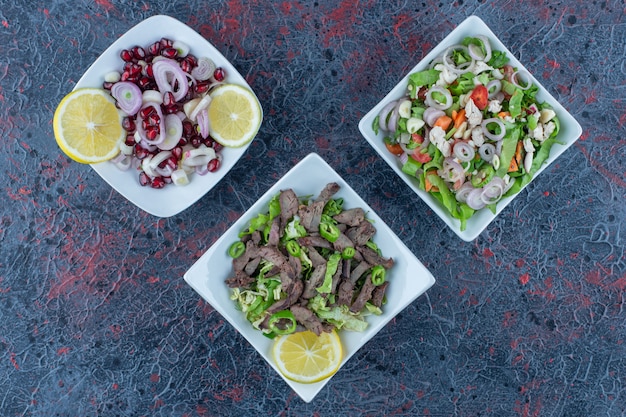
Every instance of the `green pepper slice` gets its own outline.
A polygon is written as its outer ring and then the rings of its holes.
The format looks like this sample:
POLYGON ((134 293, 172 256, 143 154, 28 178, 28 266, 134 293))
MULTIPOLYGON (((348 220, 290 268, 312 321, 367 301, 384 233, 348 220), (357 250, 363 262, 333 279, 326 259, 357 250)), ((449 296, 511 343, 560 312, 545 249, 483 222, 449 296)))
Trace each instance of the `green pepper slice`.
POLYGON ((385 281, 386 272, 383 266, 381 265, 377 265, 372 268, 371 273, 371 279, 372 283, 376 286, 382 285, 385 281))
POLYGON ((340 235, 340 231, 337 226, 331 223, 320 223, 319 228, 320 235, 325 239, 332 243, 334 243, 338 239, 340 235))
POLYGON ((299 244, 294 240, 289 240, 286 244, 285 246, 288 253, 295 257, 299 257, 301 253, 301 249, 299 244))
POLYGON ((284 310, 273 314, 270 318, 268 322, 268 327, 274 334, 279 335, 283 335, 293 333, 296 329, 296 320, 292 312, 288 310, 284 310))
POLYGON ((241 256, 245 253, 246 248, 245 244, 241 241, 236 241, 229 247, 228 254, 233 258, 237 258, 241 256))
POLYGON ((356 252, 355 248, 353 247, 347 247, 345 248, 344 248, 341 254, 342 259, 351 259, 355 256, 356 252))

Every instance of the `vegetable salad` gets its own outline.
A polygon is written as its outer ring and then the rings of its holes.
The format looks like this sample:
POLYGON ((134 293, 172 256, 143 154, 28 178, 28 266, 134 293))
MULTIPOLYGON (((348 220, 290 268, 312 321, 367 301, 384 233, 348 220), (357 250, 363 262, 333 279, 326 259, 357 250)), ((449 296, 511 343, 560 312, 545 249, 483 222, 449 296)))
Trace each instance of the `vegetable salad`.
POLYGON ((556 143, 559 130, 559 119, 549 104, 537 101, 538 87, 533 83, 527 71, 510 66, 506 53, 493 49, 485 36, 466 37, 460 44, 449 47, 431 63, 427 69, 409 75, 406 96, 386 104, 374 120, 372 128, 376 134, 382 131, 387 149, 399 158, 403 172, 416 178, 421 188, 439 200, 452 216, 461 221, 461 230, 465 230, 467 221, 478 210, 488 208, 495 212, 496 205, 502 198, 516 194, 529 182, 548 157, 552 146, 556 143))

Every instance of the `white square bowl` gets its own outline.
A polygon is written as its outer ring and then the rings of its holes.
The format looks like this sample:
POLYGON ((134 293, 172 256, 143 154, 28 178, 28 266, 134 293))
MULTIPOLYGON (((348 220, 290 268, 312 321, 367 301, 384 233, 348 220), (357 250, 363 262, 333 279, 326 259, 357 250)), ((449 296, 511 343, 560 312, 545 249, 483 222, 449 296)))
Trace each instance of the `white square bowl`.
MULTIPOLYGON (((212 59, 217 67, 225 68, 226 82, 240 85, 252 90, 246 81, 230 62, 209 42, 199 34, 183 23, 171 17, 163 15, 157 15, 146 19, 129 30, 104 51, 78 81, 74 89, 89 87, 102 87, 104 75, 111 71, 121 71, 123 63, 120 57, 121 50, 130 48, 136 45, 146 48, 151 44, 164 37, 184 42, 190 47, 190 52, 198 57, 206 56, 212 59)), ((161 189, 141 186, 138 181, 138 173, 134 170, 122 171, 113 164, 106 162, 90 165, 100 176, 118 192, 139 208, 157 217, 169 217, 177 214, 186 209, 212 189, 230 170, 246 151, 250 143, 240 148, 224 148, 221 152, 223 157, 221 166, 218 171, 201 176, 194 174, 187 186, 177 186, 170 184, 161 189)))
MULTIPOLYGON (((387 150, 383 141, 384 134, 380 131, 377 136, 372 129, 373 121, 387 103, 400 98, 405 95, 410 74, 426 69, 434 58, 442 54, 448 47, 459 43, 467 36, 485 35, 490 41, 492 48, 506 53, 510 64, 519 69, 525 68, 478 16, 470 16, 460 24, 429 53, 372 109, 359 121, 359 129, 364 137, 377 152, 420 198, 464 241, 472 241, 481 233, 512 200, 515 196, 504 198, 498 202, 494 214, 488 207, 477 211, 467 222, 465 230, 461 230, 461 224, 459 220, 452 217, 449 213, 437 199, 419 187, 417 179, 403 172, 402 165, 397 158, 387 150)), ((546 168, 552 163, 579 138, 582 132, 581 126, 571 115, 531 74, 532 82, 538 86, 537 101, 549 103, 555 111, 560 121, 560 129, 557 139, 560 143, 555 144, 551 149, 550 156, 535 174, 533 180, 546 168)))
MULTIPOLYGON (((246 228, 252 218, 263 212, 267 212, 269 201, 282 190, 292 188, 298 196, 317 195, 328 182, 337 182, 341 188, 335 196, 345 199, 344 208, 362 207, 377 229, 374 239, 384 256, 393 258, 395 262, 393 268, 389 270, 387 276, 390 283, 386 292, 387 302, 383 307, 383 314, 379 316, 368 316, 369 327, 363 332, 339 331, 344 351, 341 367, 368 341, 396 315, 435 283, 434 277, 383 221, 335 171, 317 154, 311 153, 295 166, 273 186, 212 245, 184 275, 184 279, 233 326, 237 329, 270 365, 278 372, 271 354, 272 341, 264 336, 245 319, 244 314, 236 309, 234 301, 230 300, 230 290, 224 282, 232 273, 232 258, 227 254, 230 244, 239 239, 238 233, 246 228)), ((306 402, 310 402, 328 382, 330 378, 311 384, 298 383, 283 377, 289 386, 306 402)))

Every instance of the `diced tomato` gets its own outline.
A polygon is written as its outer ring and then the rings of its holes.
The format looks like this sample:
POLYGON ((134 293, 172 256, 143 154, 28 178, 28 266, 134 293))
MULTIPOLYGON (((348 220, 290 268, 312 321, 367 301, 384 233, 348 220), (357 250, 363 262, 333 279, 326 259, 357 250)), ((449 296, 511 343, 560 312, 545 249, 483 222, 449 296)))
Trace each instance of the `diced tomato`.
POLYGON ((424 140, 423 136, 418 133, 414 133, 410 136, 412 137, 412 141, 418 144, 422 144, 424 141, 424 140))
POLYGON ((422 163, 426 163, 432 160, 432 157, 427 153, 422 153, 420 149, 419 148, 414 151, 414 152, 410 154, 410 157, 418 162, 422 163))
POLYGON ((393 144, 386 142, 385 143, 386 147, 389 152, 397 156, 401 155, 404 152, 399 144, 393 144))
POLYGON ((482 85, 479 85, 475 87, 470 96, 476 106, 482 111, 488 104, 488 91, 486 87, 482 85))

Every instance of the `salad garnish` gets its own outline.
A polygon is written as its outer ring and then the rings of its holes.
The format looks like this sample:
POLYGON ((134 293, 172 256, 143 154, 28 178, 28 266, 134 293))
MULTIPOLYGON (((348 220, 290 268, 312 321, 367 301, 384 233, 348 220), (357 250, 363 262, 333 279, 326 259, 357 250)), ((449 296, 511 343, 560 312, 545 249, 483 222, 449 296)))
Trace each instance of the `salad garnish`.
POLYGON ((232 289, 231 298, 253 326, 270 338, 299 331, 309 330, 318 335, 337 329, 364 331, 367 326, 366 315, 381 314, 389 281, 386 273, 394 264, 393 258, 385 258, 373 240, 376 230, 362 208, 344 208, 343 198, 333 198, 341 186, 333 182, 326 185, 316 198, 298 197, 292 189, 282 190, 270 200, 268 210, 252 219, 244 230, 239 233, 239 240, 233 242, 228 251, 233 260, 233 272, 225 283, 232 289))
POLYGON ((389 152, 397 156, 403 172, 417 179, 419 187, 436 198, 461 225, 461 230, 465 230, 468 221, 479 209, 488 208, 495 213, 497 203, 503 198, 518 193, 531 179, 549 157, 551 147, 556 143, 560 125, 558 117, 550 105, 537 99, 538 88, 525 70, 512 67, 505 52, 493 50, 487 36, 465 37, 460 44, 450 46, 430 64, 429 68, 409 75, 406 94, 401 98, 387 103, 373 121, 372 128, 375 134, 383 132, 383 140, 389 152))

